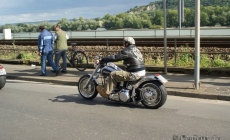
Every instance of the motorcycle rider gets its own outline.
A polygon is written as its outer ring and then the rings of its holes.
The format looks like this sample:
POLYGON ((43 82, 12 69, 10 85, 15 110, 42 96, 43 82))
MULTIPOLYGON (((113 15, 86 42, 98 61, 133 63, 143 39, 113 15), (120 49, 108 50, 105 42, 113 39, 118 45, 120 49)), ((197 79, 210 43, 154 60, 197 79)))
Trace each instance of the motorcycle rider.
POLYGON ((143 57, 140 51, 136 46, 135 44, 135 40, 131 37, 125 37, 124 40, 123 45, 124 43, 124 48, 118 53, 114 55, 108 56, 105 57, 101 59, 100 64, 103 64, 109 62, 114 62, 123 60, 123 63, 126 67, 126 71, 115 71, 111 72, 105 86, 105 90, 100 86, 101 85, 97 86, 97 90, 100 94, 103 97, 108 98, 110 94, 114 92, 115 94, 115 90, 114 90, 118 82, 127 81, 133 81, 138 79, 142 76, 145 76, 145 72, 146 73, 144 64, 143 57))

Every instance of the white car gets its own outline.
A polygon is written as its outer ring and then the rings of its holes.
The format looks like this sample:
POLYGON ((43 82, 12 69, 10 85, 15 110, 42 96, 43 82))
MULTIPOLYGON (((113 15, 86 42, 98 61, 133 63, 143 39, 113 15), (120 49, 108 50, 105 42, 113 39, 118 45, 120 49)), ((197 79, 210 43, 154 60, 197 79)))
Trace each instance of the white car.
POLYGON ((4 67, 0 65, 0 89, 1 89, 5 86, 6 80, 6 71, 4 67))

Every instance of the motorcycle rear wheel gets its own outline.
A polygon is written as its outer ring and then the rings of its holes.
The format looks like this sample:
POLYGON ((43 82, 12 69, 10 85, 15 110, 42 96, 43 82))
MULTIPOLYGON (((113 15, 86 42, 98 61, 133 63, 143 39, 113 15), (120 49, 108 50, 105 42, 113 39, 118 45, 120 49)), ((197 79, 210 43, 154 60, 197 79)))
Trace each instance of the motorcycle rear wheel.
POLYGON ((96 86, 93 81, 90 82, 88 87, 86 89, 84 88, 86 84, 86 83, 90 77, 89 75, 85 75, 81 77, 78 82, 78 90, 80 95, 85 99, 93 99, 97 96, 98 92, 96 89, 96 86))
POLYGON ((141 101, 144 106, 148 108, 154 109, 158 109, 159 107, 163 106, 166 101, 167 97, 167 93, 166 89, 163 84, 160 84, 162 83, 155 81, 157 82, 151 83, 145 83, 145 84, 141 86, 141 91, 140 96, 141 94, 142 101, 141 101))

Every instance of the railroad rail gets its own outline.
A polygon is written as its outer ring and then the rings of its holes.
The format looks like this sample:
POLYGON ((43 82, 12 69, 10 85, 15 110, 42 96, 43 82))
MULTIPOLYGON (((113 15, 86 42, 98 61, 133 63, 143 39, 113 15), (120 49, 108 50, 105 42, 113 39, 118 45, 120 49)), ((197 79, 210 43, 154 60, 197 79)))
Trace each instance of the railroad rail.
MULTIPOLYGON (((122 39, 69 39, 68 42, 69 46, 72 43, 77 43, 77 45, 82 46, 122 46, 123 42, 122 39)), ((230 46, 230 38, 201 38, 201 47, 214 47, 229 48, 230 46)), ((191 38, 168 38, 167 41, 167 46, 170 47, 175 47, 186 46, 193 47, 195 42, 195 40, 191 38)), ((0 45, 10 45, 14 44, 17 45, 32 46, 36 46, 38 41, 37 39, 21 39, 17 40, 0 40, 0 45)), ((141 47, 142 46, 149 46, 162 47, 164 46, 163 42, 164 42, 163 38, 151 39, 147 39, 141 38, 143 39, 135 39, 136 41, 136 45, 141 47)))

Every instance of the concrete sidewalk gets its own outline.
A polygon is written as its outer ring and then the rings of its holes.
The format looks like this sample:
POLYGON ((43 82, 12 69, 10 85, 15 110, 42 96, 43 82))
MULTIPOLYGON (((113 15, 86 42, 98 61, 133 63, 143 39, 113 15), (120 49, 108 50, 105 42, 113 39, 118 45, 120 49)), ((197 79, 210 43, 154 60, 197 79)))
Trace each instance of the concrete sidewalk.
MULTIPOLYGON (((193 86, 194 80, 194 75, 169 73, 166 75, 162 74, 169 82, 165 84, 167 90, 169 95, 174 95, 178 96, 191 97, 208 99, 212 99, 225 100, 230 101, 230 77, 212 76, 201 75, 201 89, 199 90, 194 90, 193 86)), ((41 70, 40 66, 18 65, 6 64, 2 65, 4 66, 7 72, 7 78, 10 79, 14 79, 31 81, 44 82, 52 83, 56 84, 71 85, 76 86, 79 79, 82 75, 92 73, 93 69, 87 69, 86 71, 82 72, 79 71, 74 68, 68 68, 68 73, 66 74, 60 74, 59 76, 55 76, 55 73, 50 72, 51 68, 47 66, 47 75, 49 76, 44 77, 40 76, 40 70, 41 70)), ((148 72, 147 74, 149 75, 154 74, 153 72, 148 72)))

